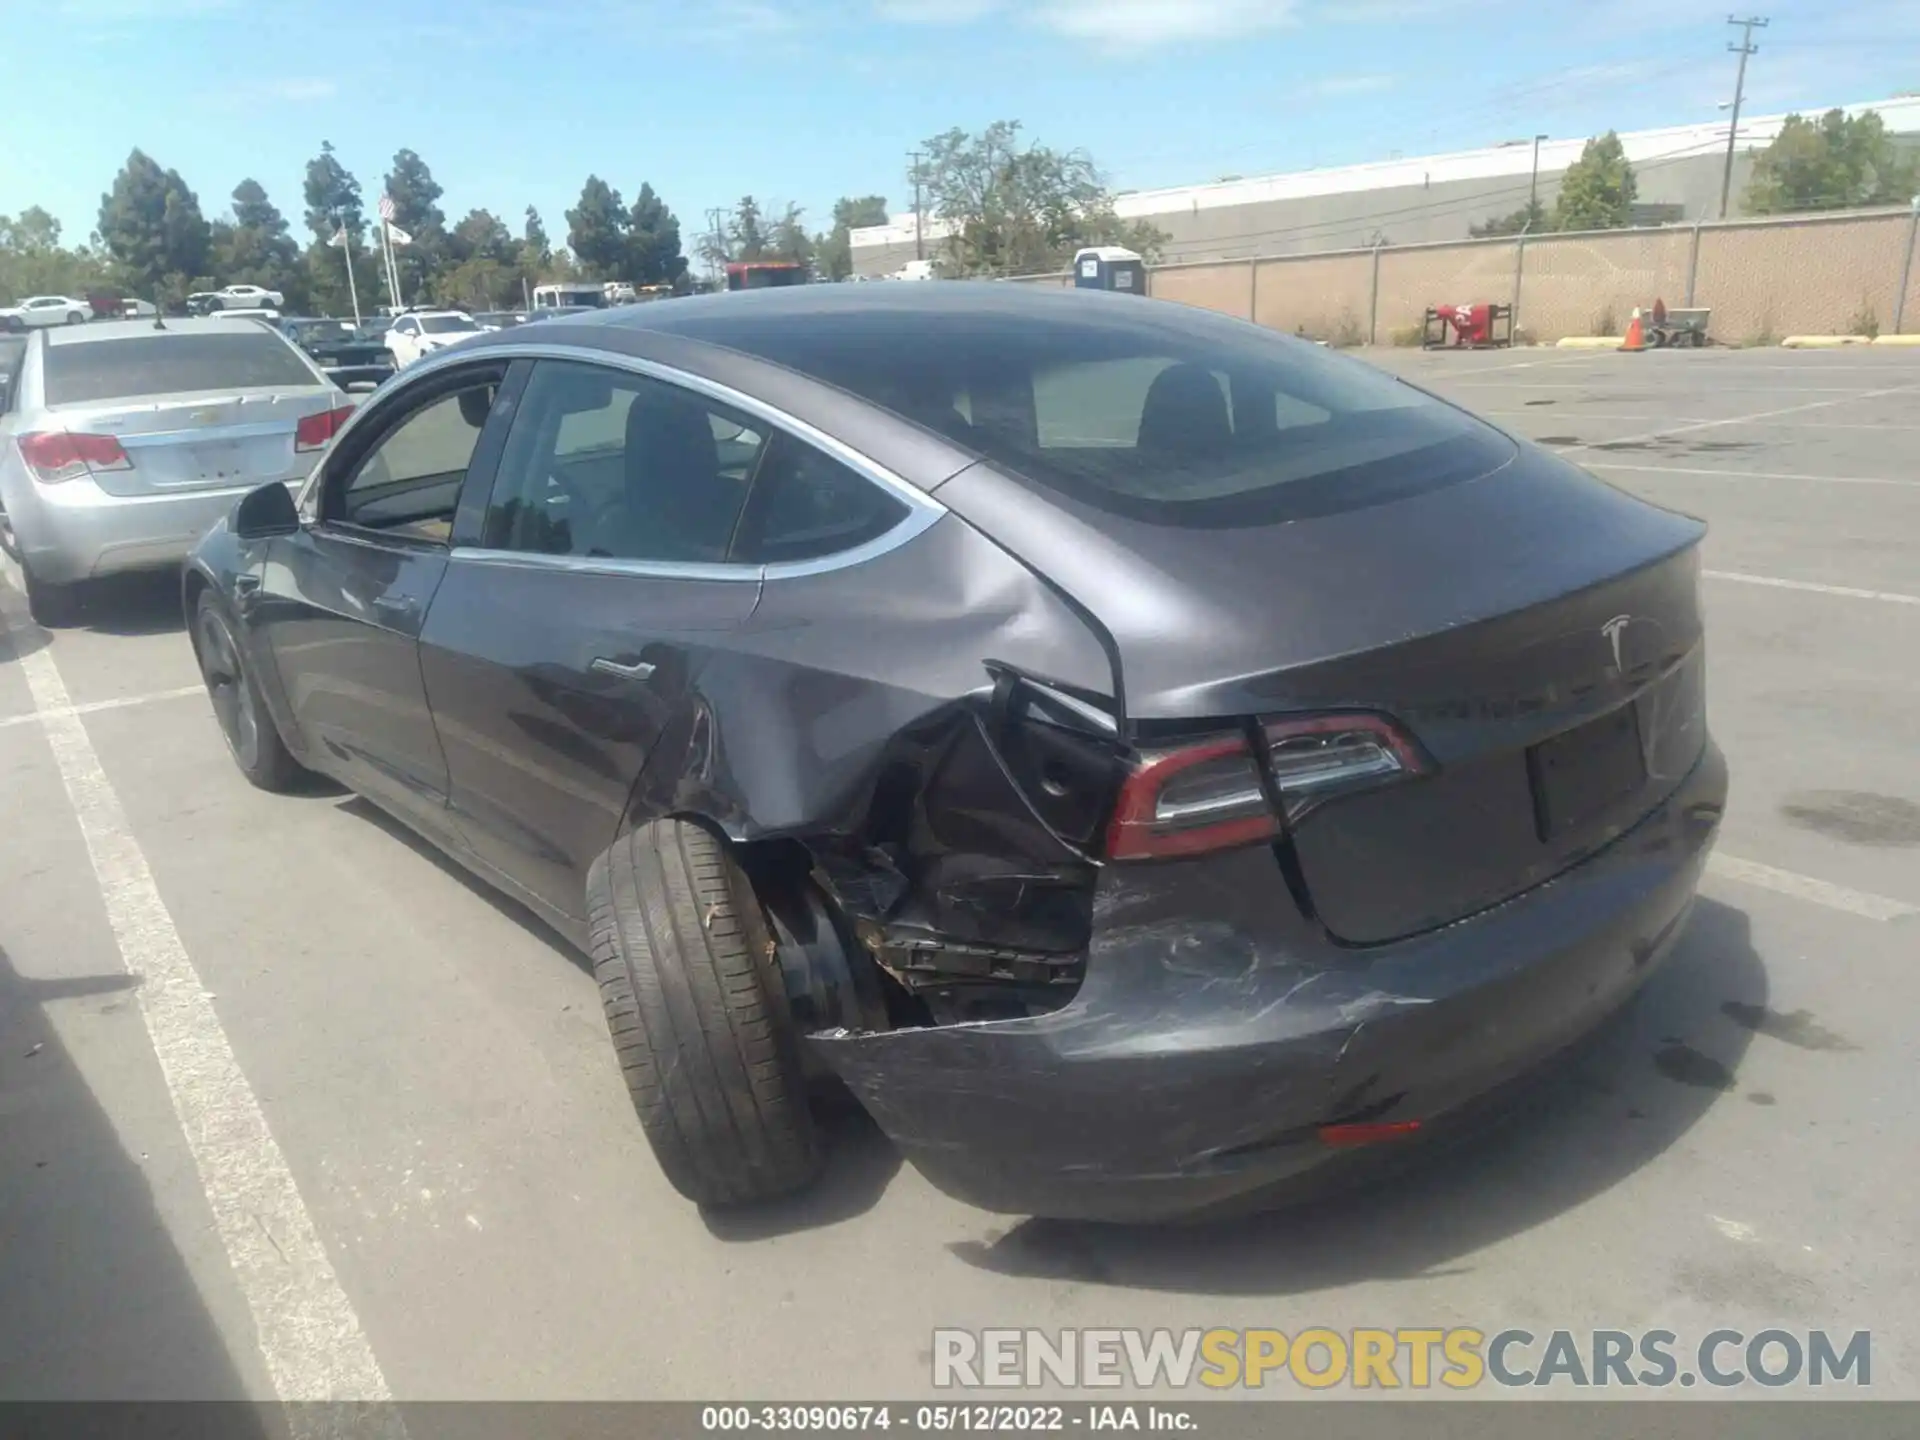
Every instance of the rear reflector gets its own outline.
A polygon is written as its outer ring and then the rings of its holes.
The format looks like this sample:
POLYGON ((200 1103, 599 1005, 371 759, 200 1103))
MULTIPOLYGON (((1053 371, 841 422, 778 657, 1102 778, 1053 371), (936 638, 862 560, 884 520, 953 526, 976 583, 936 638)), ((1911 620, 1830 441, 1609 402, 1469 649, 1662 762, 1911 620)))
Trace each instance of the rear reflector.
POLYGON ((1366 1145, 1407 1138, 1420 1130, 1422 1122, 1417 1120, 1328 1125, 1320 1127, 1317 1133, 1322 1143, 1336 1147, 1348 1147, 1366 1145))
POLYGON ((354 407, 348 406, 303 416, 296 426, 295 449, 297 453, 324 449, 354 412, 354 407))
POLYGON ((1271 838, 1278 834, 1278 822, 1259 782, 1252 750, 1244 739, 1234 735, 1179 749, 1146 754, 1125 781, 1108 828, 1107 856, 1119 860, 1192 855, 1271 838))
POLYGON ((129 470, 133 466, 119 440, 113 436, 60 432, 29 432, 18 437, 17 444, 22 457, 37 479, 45 483, 55 483, 84 477, 90 473, 129 470))

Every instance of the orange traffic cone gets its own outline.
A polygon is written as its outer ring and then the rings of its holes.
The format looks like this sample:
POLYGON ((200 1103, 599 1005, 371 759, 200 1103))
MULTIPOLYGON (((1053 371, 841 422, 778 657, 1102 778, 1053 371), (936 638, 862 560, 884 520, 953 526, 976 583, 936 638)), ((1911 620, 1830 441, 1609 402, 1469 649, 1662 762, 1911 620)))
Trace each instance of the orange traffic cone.
POLYGON ((1643 351, 1648 348, 1645 341, 1641 311, 1637 306, 1633 312, 1627 332, 1620 347, 1621 351, 1636 352, 1643 351))

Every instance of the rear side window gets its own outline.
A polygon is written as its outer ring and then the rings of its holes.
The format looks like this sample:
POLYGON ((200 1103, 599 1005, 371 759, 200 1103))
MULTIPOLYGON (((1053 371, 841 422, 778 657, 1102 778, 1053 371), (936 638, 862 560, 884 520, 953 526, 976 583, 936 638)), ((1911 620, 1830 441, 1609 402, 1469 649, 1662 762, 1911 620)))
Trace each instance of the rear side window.
POLYGON ((164 394, 280 387, 310 387, 320 383, 285 339, 264 329, 243 332, 199 334, 156 332, 123 338, 51 344, 44 349, 43 364, 46 403, 53 406, 138 398, 164 394))
POLYGON ((879 538, 908 516, 907 505, 854 471, 803 442, 783 434, 776 437, 766 459, 755 476, 752 494, 731 559, 754 564, 797 563, 842 553, 879 538))
POLYGON ((671 328, 774 361, 832 384, 941 434, 1015 476, 1093 509, 1153 524, 1202 529, 1267 525, 1364 507, 1479 477, 1510 461, 1513 444, 1495 430, 1366 364, 1241 323, 1157 303, 1054 304, 1041 297, 1000 297, 969 286, 965 303, 881 304, 780 315, 701 313, 671 328))

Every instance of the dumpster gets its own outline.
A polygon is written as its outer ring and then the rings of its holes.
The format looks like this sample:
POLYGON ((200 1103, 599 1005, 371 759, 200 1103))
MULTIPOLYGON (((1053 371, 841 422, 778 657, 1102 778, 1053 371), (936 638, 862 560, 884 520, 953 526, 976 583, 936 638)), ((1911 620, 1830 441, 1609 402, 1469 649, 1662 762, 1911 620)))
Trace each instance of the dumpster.
POLYGON ((1146 263, 1139 254, 1117 246, 1083 248, 1074 256, 1074 287, 1147 295, 1146 263))

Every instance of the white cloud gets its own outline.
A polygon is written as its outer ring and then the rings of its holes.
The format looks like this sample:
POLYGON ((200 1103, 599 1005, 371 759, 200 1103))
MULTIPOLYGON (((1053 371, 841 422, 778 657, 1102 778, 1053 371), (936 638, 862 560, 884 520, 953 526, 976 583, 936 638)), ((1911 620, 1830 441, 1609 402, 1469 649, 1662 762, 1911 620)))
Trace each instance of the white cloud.
POLYGON ((1001 7, 1003 0, 875 0, 875 13, 883 20, 899 23, 936 25, 963 24, 979 20, 1001 7))
POLYGON ((309 102, 333 98, 338 92, 337 81, 322 77, 296 77, 262 82, 261 93, 267 97, 290 102, 309 102))
POLYGON ((1305 90, 1311 97, 1332 98, 1375 93, 1387 90, 1393 86, 1396 77, 1388 74, 1367 74, 1361 75, 1330 77, 1310 83, 1305 90))
POLYGON ((998 14, 1112 51, 1133 51, 1184 41, 1225 39, 1289 25, 1294 19, 1296 0, 1030 0, 1026 5, 1013 5, 1004 0, 874 0, 875 11, 882 19, 915 24, 966 24, 998 14))
POLYGON ((1294 0, 1044 0, 1033 17, 1037 23, 1068 36, 1089 40, 1114 49, 1131 49, 1187 40, 1223 39, 1287 25, 1293 19, 1294 0))

